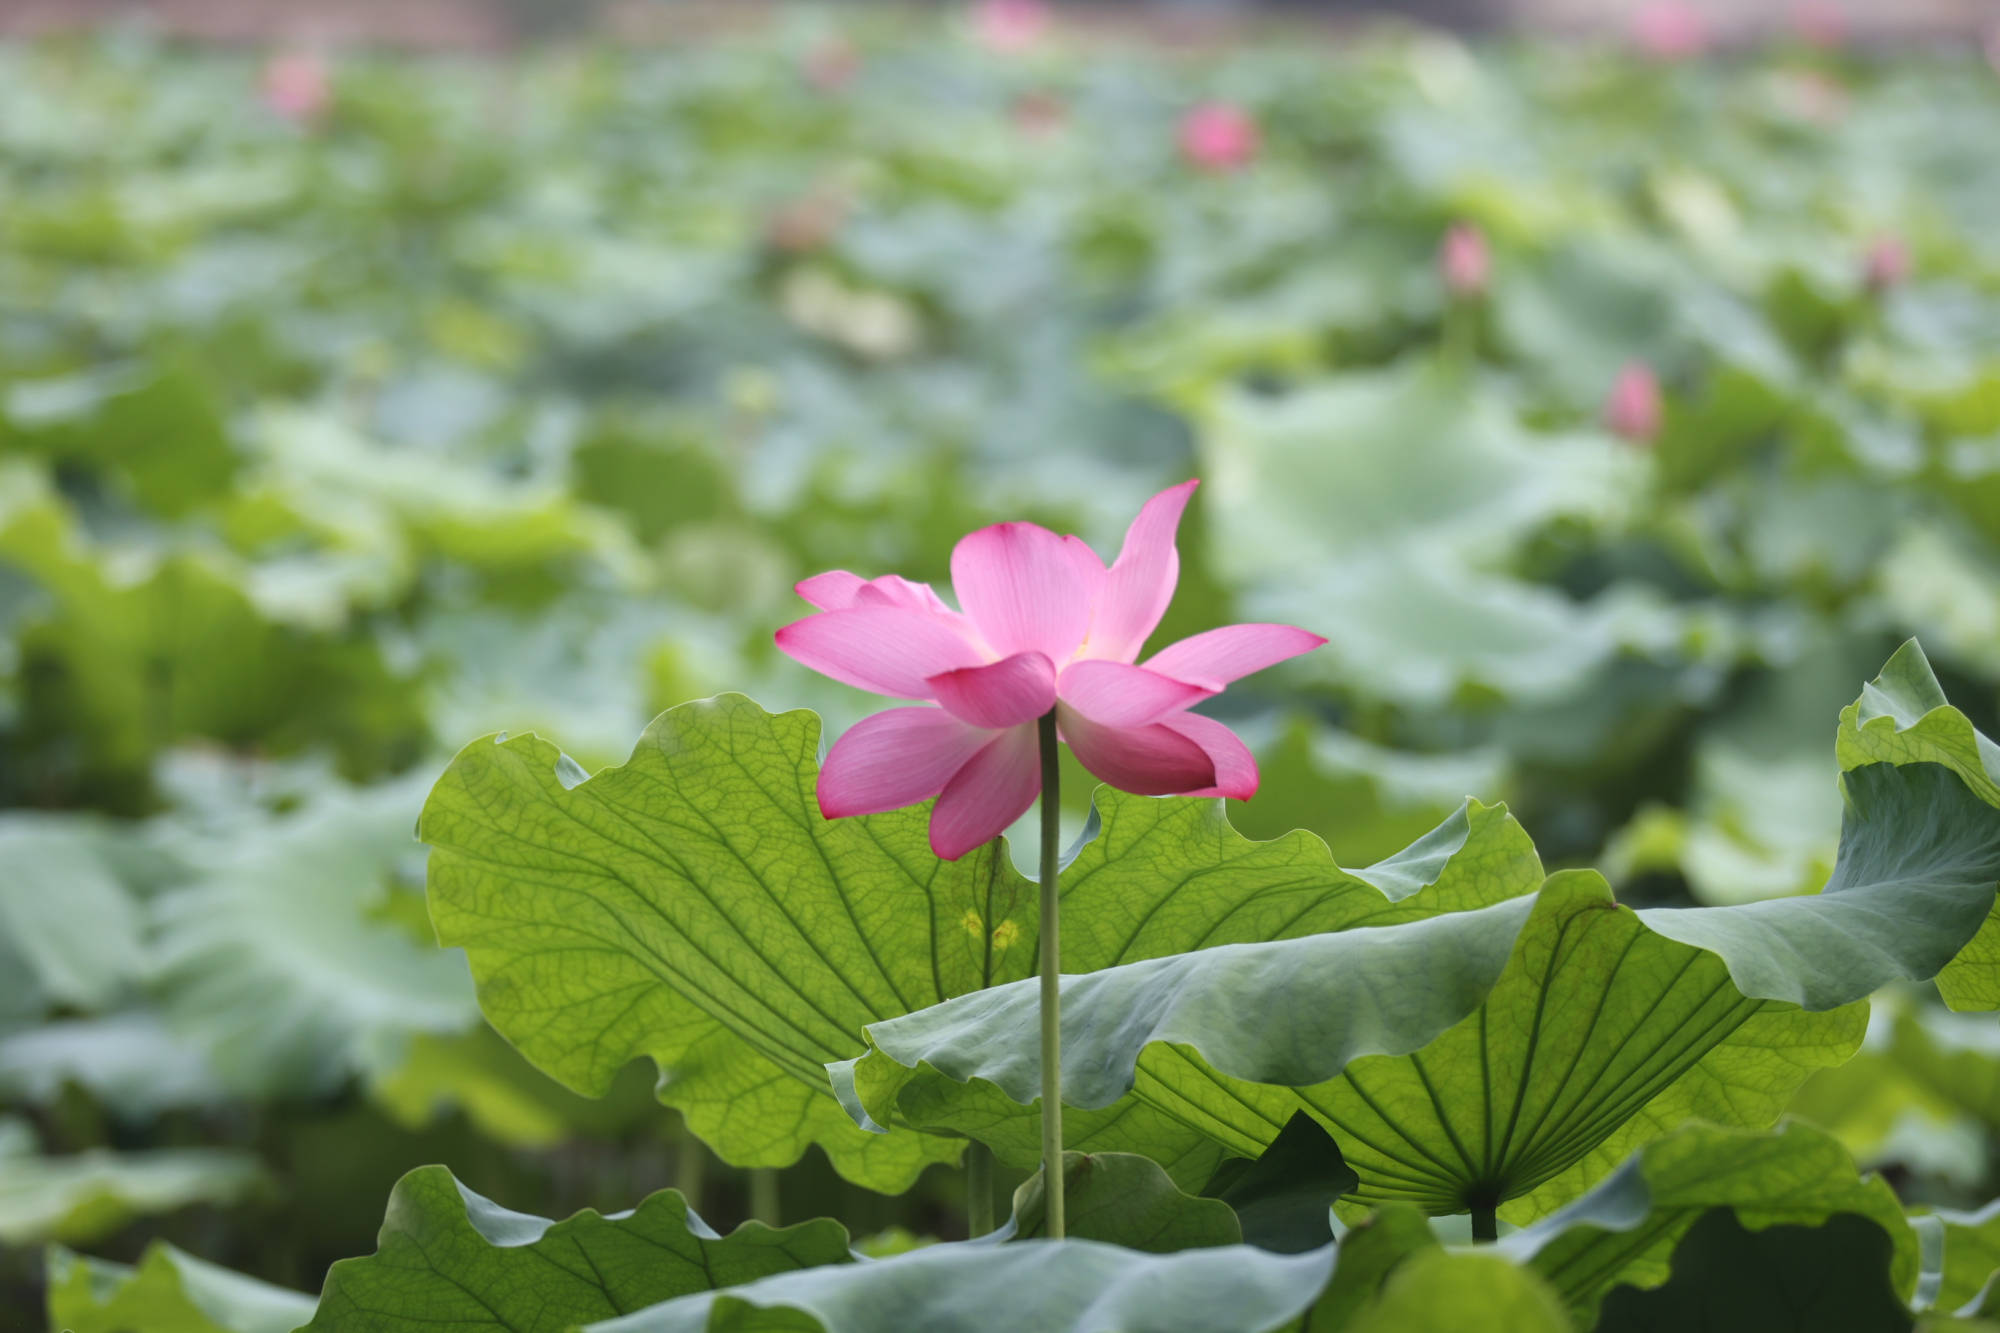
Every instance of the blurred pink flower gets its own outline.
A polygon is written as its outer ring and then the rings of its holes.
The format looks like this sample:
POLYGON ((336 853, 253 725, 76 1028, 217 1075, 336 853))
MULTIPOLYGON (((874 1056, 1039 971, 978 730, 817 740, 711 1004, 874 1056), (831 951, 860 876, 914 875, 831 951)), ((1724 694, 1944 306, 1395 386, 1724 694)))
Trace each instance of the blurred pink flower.
POLYGON ((1794 0, 1789 12, 1790 25, 1795 35, 1806 44, 1829 49, 1837 48, 1845 44, 1848 34, 1848 19, 1846 10, 1834 0, 1794 0))
POLYGON ((1609 429, 1620 436, 1637 443, 1649 442, 1659 433, 1662 417, 1662 400, 1659 382, 1651 367, 1644 362, 1635 360, 1627 363, 1619 372, 1605 403, 1604 420, 1609 429))
POLYGON ((1190 480, 1152 497, 1131 524, 1118 557, 1108 568, 1085 542, 1023 521, 998 524, 961 538, 951 557, 952 584, 963 610, 952 610, 930 587, 890 575, 869 580, 845 571, 822 572, 797 584, 798 594, 820 610, 777 631, 778 648, 812 670, 858 688, 932 705, 889 709, 851 727, 828 752, 816 790, 826 818, 881 812, 937 797, 929 827, 931 848, 952 860, 996 837, 1033 804, 1041 788, 1037 719, 1054 710, 1062 740, 1094 776, 1129 793, 1251 797, 1258 785, 1257 767, 1247 748, 1225 725, 1186 710, 1241 677, 1322 645, 1323 637, 1283 624, 1243 624, 1206 631, 1168 646, 1140 665, 1136 658, 1170 602, 1180 572, 1175 540, 1182 513, 1197 483, 1190 480))
POLYGON ((1460 222, 1452 225, 1445 234, 1439 248, 1438 263, 1445 285, 1452 295, 1459 298, 1476 297, 1484 293, 1489 279, 1491 263, 1489 249, 1483 231, 1474 224, 1460 222))
POLYGON ((317 120, 331 103, 331 77, 326 62, 313 52, 296 51, 275 54, 263 66, 259 79, 260 96, 265 106, 283 118, 298 123, 317 120))
POLYGON ((1014 100, 1010 109, 1013 122, 1022 133, 1038 138, 1053 134, 1066 124, 1068 117, 1068 107, 1061 97, 1048 91, 1035 91, 1022 94, 1014 100))
POLYGON ((1910 274, 1911 260, 1907 246, 1900 236, 1885 233, 1876 237, 1870 244, 1865 254, 1863 268, 1864 282, 1868 290, 1878 294, 1905 281, 1910 274))
POLYGON ((859 73, 861 62, 859 53, 853 43, 843 36, 833 35, 817 41, 805 54, 801 63, 801 72, 808 86, 821 93, 836 93, 847 87, 859 73))
POLYGON ((1780 107, 1788 114, 1801 121, 1820 126, 1831 126, 1841 121, 1847 113, 1849 100, 1846 88, 1833 78, 1818 70, 1807 69, 1782 72, 1775 76, 1778 81, 1775 86, 1780 107))
POLYGON ((1648 0, 1634 14, 1632 22, 1633 37, 1640 50, 1649 57, 1660 60, 1680 60, 1703 54, 1710 44, 1710 35, 1703 14, 1685 0, 1648 0))
POLYGON ((1041 39, 1049 25, 1051 16, 1046 0, 979 0, 973 12, 973 27, 980 43, 990 50, 1003 53, 1015 53, 1031 48, 1041 39))
POLYGON ((1197 167, 1212 171, 1227 171, 1239 168, 1255 158, 1260 145, 1260 132, 1255 119, 1245 109, 1229 103, 1209 102, 1194 106, 1184 117, 1179 128, 1179 143, 1184 156, 1197 167))

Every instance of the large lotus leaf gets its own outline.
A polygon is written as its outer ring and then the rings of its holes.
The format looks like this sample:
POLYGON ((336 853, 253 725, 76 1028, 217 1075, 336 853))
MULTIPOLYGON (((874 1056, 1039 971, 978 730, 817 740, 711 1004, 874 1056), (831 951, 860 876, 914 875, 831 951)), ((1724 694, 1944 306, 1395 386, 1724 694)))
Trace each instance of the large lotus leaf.
POLYGON ((2000 1035, 2000 1029, 1984 1014, 1957 1014, 1930 1006, 1910 1005, 1896 1011, 1881 1058, 1937 1105, 1970 1115, 1987 1128, 2000 1128, 2000 1035))
POLYGON ((120 1119, 145 1122, 168 1108, 211 1106, 224 1098, 225 1090, 201 1045, 168 1029, 155 1009, 137 1009, 91 1018, 60 1019, 0 1036, 0 1096, 45 1104, 55 1101, 66 1084, 80 1086, 120 1119))
POLYGON ((1426 1215, 1410 1204, 1390 1204, 1373 1211, 1347 1227, 1336 1248, 1334 1273, 1304 1324, 1304 1333, 1335 1333, 1347 1327, 1358 1311, 1372 1302, 1387 1277, 1413 1255, 1441 1245, 1426 1215))
POLYGON ((1475 559, 1504 555, 1525 534, 1556 517, 1602 518, 1626 508, 1645 478, 1644 460, 1605 435, 1538 437, 1523 428, 1503 397, 1431 358, 1421 357, 1387 369, 1357 372, 1282 396, 1233 395, 1214 407, 1203 438, 1214 561, 1225 578, 1254 583, 1332 567, 1386 545, 1449 549, 1475 559))
POLYGON ((262 615, 238 566, 212 553, 99 548, 86 542, 73 513, 36 477, 11 469, 0 473, 0 565, 20 570, 40 586, 47 604, 20 631, 23 718, 21 753, 41 757, 52 782, 60 780, 117 806, 138 807, 149 761, 160 746, 185 737, 198 737, 269 750, 294 749, 309 742, 332 743, 355 766, 375 766, 423 734, 414 696, 390 669, 371 637, 309 638, 262 615))
POLYGON ((410 823, 422 790, 404 781, 363 788, 323 783, 298 808, 275 816, 251 805, 162 823, 153 832, 186 864, 186 880, 153 896, 152 982, 167 1026, 202 1048, 227 1086, 260 1096, 334 1086, 356 1073, 376 1077, 399 1065, 410 1035, 462 1033, 478 1020, 462 961, 422 943, 393 919, 394 904, 415 895, 392 886, 400 866, 411 858, 410 823))
POLYGON ((754 1220, 721 1237, 693 1214, 678 1191, 656 1192, 631 1211, 606 1216, 587 1210, 557 1222, 507 1210, 464 1187, 443 1167, 429 1166, 407 1173, 391 1194, 375 1255, 338 1261, 331 1269, 315 1315, 300 1333, 420 1333, 443 1325, 465 1333, 562 1333, 582 1322, 605 1319, 692 1292, 749 1283, 774 1273, 852 1261, 846 1230, 827 1218, 777 1230, 754 1220))
POLYGON ((1454 702, 1468 687, 1530 702, 1564 702, 1624 652, 1650 657, 1683 650, 1691 615, 1643 583, 1617 583, 1586 601, 1506 573, 1472 568, 1446 549, 1426 547, 1380 549, 1302 572, 1293 583, 1255 587, 1244 594, 1245 613, 1260 619, 1339 625, 1342 632, 1295 669, 1335 686, 1408 707, 1438 707, 1454 702))
POLYGON ((1304 1252, 1332 1242, 1331 1213, 1333 1201, 1359 1183, 1334 1142, 1319 1123, 1302 1112, 1294 1115, 1260 1158, 1229 1158, 1203 1188, 1203 1194, 1226 1202, 1237 1214, 1245 1241, 1284 1253, 1304 1252))
MULTIPOLYGON (((1842 769, 1878 762, 1941 764, 1949 768, 1986 803, 2000 808, 2000 747, 1977 730, 1963 712, 1949 704, 1920 646, 1912 639, 1901 646, 1857 700, 1841 713, 1836 749, 1842 769)), ((1938 977, 1938 988, 1953 1009, 2000 1009, 2000 902, 1995 902, 1989 922, 1938 977)))
POLYGON ((80 1255, 52 1246, 47 1257, 47 1307, 50 1326, 73 1333, 290 1333, 312 1317, 315 1302, 312 1296, 268 1284, 200 1260, 160 1240, 150 1244, 136 1267, 80 1255))
MULTIPOLYGON (((1122 1153, 1086 1153, 1064 1152, 1066 1232, 1070 1237, 1101 1241, 1155 1254, 1240 1243, 1245 1239, 1237 1215, 1229 1202, 1183 1194, 1159 1164, 1144 1156, 1122 1153)), ((1046 1217, 1045 1173, 1039 1170, 1015 1191, 1009 1238, 1026 1240, 1045 1237, 1046 1217)))
POLYGON ((185 364, 91 372, 61 379, 20 381, 0 395, 0 446, 43 452, 110 472, 144 509, 175 517, 205 504, 227 489, 238 463, 215 387, 185 364))
MULTIPOLYGON (((847 1177, 880 1189, 903 1188, 924 1163, 957 1156, 955 1140, 861 1134, 828 1096, 823 1065, 860 1053, 866 1024, 1029 974, 1035 953, 1033 890, 994 848, 943 864, 927 850, 924 809, 835 821, 821 819, 813 795, 817 723, 808 713, 771 716, 737 695, 670 710, 650 727, 628 763, 587 778, 537 737, 477 742, 461 753, 433 791, 419 831, 434 846, 429 894, 441 941, 467 947, 488 1018, 537 1065, 574 1089, 596 1095, 627 1060, 650 1054, 667 1074, 660 1093, 724 1159, 743 1165, 785 1165, 817 1141, 847 1177)), ((1218 801, 1159 801, 1101 793, 1101 828, 1065 872, 1066 958, 1081 971, 1192 948, 1409 918, 1489 901, 1540 878, 1532 848, 1505 811, 1470 805, 1403 854, 1357 874, 1339 870, 1320 841, 1304 833, 1256 844, 1230 830, 1218 801)), ((1142 1124, 1079 1126, 1071 1148, 1162 1152, 1157 1116, 1142 1124)), ((1217 1155, 1183 1130, 1183 1184, 1204 1180, 1217 1155)))
POLYGON ((769 715, 739 695, 670 710, 650 726, 628 762, 589 778, 536 736, 473 742, 454 760, 425 805, 418 833, 432 845, 428 895, 441 943, 466 947, 488 1019, 535 1064, 573 1089, 600 1096, 626 1062, 648 1054, 663 1068, 661 1094, 726 1161, 755 1166, 787 1165, 817 1141, 847 1177, 887 1191, 905 1188, 927 1162, 956 1158, 961 1144, 922 1136, 874 1137, 856 1131, 825 1092, 824 1063, 852 1053, 864 1024, 1029 971, 1033 944, 1021 941, 1033 894, 995 845, 948 864, 929 853, 923 811, 825 821, 815 807, 817 720, 808 714, 769 715))
POLYGON ((872 1333, 880 1329, 1035 1330, 1039 1333, 1263 1333, 1283 1327, 1311 1305, 1325 1284, 1332 1261, 1331 1247, 1299 1255, 1279 1255, 1247 1246, 1222 1246, 1155 1255, 1086 1239, 997 1245, 975 1241, 931 1246, 891 1258, 784 1274, 721 1291, 700 1293, 589 1327, 586 1333, 872 1333))
MULTIPOLYGON (((1806 1073, 1852 1055, 1866 1018, 1859 1000, 1892 979, 1932 976, 1977 929, 2000 877, 2000 821, 1940 767, 1875 765, 1848 774, 1849 809, 1837 871, 1821 895, 1739 906, 1635 913, 1617 906, 1600 876, 1570 871, 1549 879, 1528 916, 1523 899, 1379 931, 1349 932, 1158 959, 1065 981, 1065 1101, 1112 1109, 1127 1095, 1183 1120, 1238 1153, 1255 1154, 1301 1106, 1326 1123, 1361 1180, 1360 1201, 1409 1200, 1438 1213, 1499 1204, 1521 1221, 1548 1211, 1642 1140, 1696 1116, 1733 1124, 1768 1124, 1806 1073)), ((1040 1083, 1032 995, 1016 984, 870 1027, 871 1054, 841 1072, 867 1116, 951 1126, 960 1107, 987 1131, 998 1096, 1029 1105, 1040 1083)))
POLYGON ((0 866, 0 950, 19 957, 24 976, 48 1002, 89 1010, 107 1007, 134 985, 144 968, 141 911, 102 853, 110 832, 104 824, 78 816, 13 813, 0 815, 0 866))
POLYGON ((1879 1176, 1860 1177, 1846 1149, 1822 1132, 1794 1121, 1766 1134, 1693 1124, 1644 1146, 1604 1180, 1558 1212, 1500 1240, 1496 1249, 1540 1274, 1570 1308, 1580 1328, 1593 1326, 1602 1297, 1616 1285, 1650 1288, 1668 1280, 1672 1250, 1692 1226, 1711 1209, 1732 1209, 1741 1225, 1753 1231, 1779 1224, 1818 1225, 1837 1213, 1857 1214, 1877 1224, 1891 1239, 1890 1281, 1906 1301, 1915 1291, 1919 1268, 1919 1239, 1903 1219, 1896 1193, 1879 1176))
MULTIPOLYGON (((1500 976, 1537 899, 1517 896, 1488 906, 1380 928, 1339 931, 1259 944, 1231 944, 1063 978, 1064 1102, 1089 1111, 1121 1108, 1126 1096, 1197 1128, 1239 1155, 1259 1156, 1290 1117, 1289 1092, 1256 1090, 1238 1079, 1285 1086, 1319 1084, 1362 1055, 1413 1052, 1476 1009, 1500 976), (1205 1083, 1230 1103, 1219 1120, 1200 1085, 1205 1083)), ((1034 983, 1019 981, 869 1027, 870 1053, 832 1072, 852 1110, 872 1122, 959 1126, 961 1115, 1011 1161, 1031 1152, 1032 1115, 993 1119, 997 1093, 1025 1108, 1039 1098, 1039 1002, 1034 983)))
POLYGON ((1912 1216, 1910 1222, 1925 1242, 1925 1270, 1917 1299, 1920 1306, 1945 1311, 1959 1310, 1982 1293, 2000 1270, 2000 1200, 1976 1210, 1938 1210, 1912 1216))
POLYGON ((49 1240, 81 1244, 118 1230, 136 1216, 167 1212, 195 1203, 235 1201, 258 1187, 264 1178, 256 1161, 249 1154, 215 1148, 163 1149, 123 1153, 100 1149, 70 1155, 46 1156, 35 1153, 32 1137, 21 1123, 0 1118, 0 1242, 19 1246, 49 1240))
POLYGON ((1891 1279, 1892 1238, 1872 1218, 1840 1211, 1818 1225, 1779 1224, 1754 1231, 1727 1208, 1713 1210, 1689 1228, 1672 1255, 1672 1275, 1665 1284, 1649 1290, 1621 1286, 1606 1297, 1596 1333, 1674 1333, 1690 1329, 1727 1333, 1904 1333, 1915 1323, 1891 1279))
POLYGON ((1454 1252, 1439 1248, 1422 1248, 1392 1269, 1378 1290, 1342 1323, 1315 1317, 1307 1327, 1314 1333, 1455 1333, 1474 1328, 1504 1329, 1511 1333, 1569 1333, 1572 1326, 1555 1294, 1534 1274, 1491 1252, 1454 1252))

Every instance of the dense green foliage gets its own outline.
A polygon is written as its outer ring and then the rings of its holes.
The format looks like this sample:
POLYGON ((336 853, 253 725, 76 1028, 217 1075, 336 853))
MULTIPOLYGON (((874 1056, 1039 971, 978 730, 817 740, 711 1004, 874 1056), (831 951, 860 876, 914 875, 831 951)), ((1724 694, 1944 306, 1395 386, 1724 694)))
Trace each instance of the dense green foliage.
POLYGON ((0 1311, 106 1333, 538 1329, 978 1327, 1351 1330, 1669 1328, 1724 1306, 1749 1327, 1905 1327, 1926 1311, 1999 1310, 1993 1165, 2000 996, 2000 710, 2000 78, 1969 53, 1774 51, 1684 66, 1429 36, 1179 54, 1055 41, 1023 54, 982 50, 956 27, 813 16, 694 48, 337 61, 325 112, 291 123, 258 101, 255 61, 122 35, 0 51, 0 1311), (811 801, 822 737, 870 706, 773 652, 795 577, 834 566, 944 580, 952 540, 980 523, 1028 515, 1108 546, 1140 497, 1199 474, 1165 639, 1231 620, 1287 620, 1329 635, 1323 651, 1229 691, 1266 774, 1251 804, 1121 796, 1071 773, 1064 923, 1072 1240, 1038 1242, 1033 891, 1002 848, 936 862, 918 810, 827 823, 811 801), (1176 120, 1198 96, 1236 99, 1259 118, 1262 150, 1238 172, 1201 171, 1175 149, 1176 120), (959 1242, 967 1140, 992 1149, 1016 1210, 994 1238, 959 1242), (1481 225, 1494 252, 1487 292, 1454 300, 1436 273, 1437 238, 1453 220, 1481 225), (1635 359, 1658 370, 1665 417, 1643 443, 1602 423, 1615 375, 1635 359), (1759 1303, 1792 1267, 1840 1272, 1819 1305, 1759 1303), (1455 1248, 1468 1209, 1521 1226, 1489 1251, 1455 1248), (1864 256, 1893 233, 1912 271, 1871 285, 1864 256))

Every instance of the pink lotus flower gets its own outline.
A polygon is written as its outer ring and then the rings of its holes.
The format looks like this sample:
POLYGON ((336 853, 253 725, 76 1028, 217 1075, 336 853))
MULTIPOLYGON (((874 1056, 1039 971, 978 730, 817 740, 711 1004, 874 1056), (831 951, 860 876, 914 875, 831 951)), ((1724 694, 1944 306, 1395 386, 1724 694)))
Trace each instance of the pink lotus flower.
POLYGON ((838 93, 851 84, 860 71, 861 57, 853 43, 841 35, 831 35, 816 42, 804 55, 801 61, 801 72, 806 83, 815 91, 826 94, 838 93))
POLYGON ((982 0, 974 9, 973 26, 980 43, 990 50, 1002 53, 1014 53, 1031 48, 1040 40, 1050 22, 1049 6, 1042 0, 982 0))
POLYGON ((776 645, 791 658, 831 678, 878 694, 928 702, 878 713, 850 728, 828 753, 816 787, 821 812, 829 818, 880 812, 938 797, 929 825, 931 849, 952 860, 996 837, 1032 805, 1041 789, 1037 719, 1054 710, 1061 738, 1091 774, 1127 792, 1249 798, 1259 785, 1255 759, 1227 726, 1186 710, 1239 678, 1321 645, 1323 637, 1282 624, 1244 624, 1210 630, 1170 645, 1137 665, 1138 653, 1166 610, 1179 576, 1175 536, 1195 480, 1156 494, 1132 522, 1118 558, 1108 567, 1084 541, 1025 522, 1002 523, 965 536, 951 554, 952 583, 963 610, 952 610, 930 587, 890 575, 869 580, 842 570, 800 581, 796 591, 820 611, 777 631, 776 645))
POLYGON ((1227 171, 1239 168, 1255 158, 1260 145, 1260 131, 1250 112, 1232 104, 1211 102, 1197 105, 1186 114, 1180 125, 1179 142, 1183 155, 1196 166, 1209 171, 1227 171))
POLYGON ((1833 0, 1795 0, 1790 9, 1790 25, 1797 37, 1807 44, 1826 49, 1835 49, 1844 44, 1848 33, 1848 22, 1846 10, 1833 0))
POLYGON ((1700 55, 1709 47, 1710 39, 1707 24, 1701 13, 1685 0, 1650 0, 1635 12, 1631 23, 1634 40, 1645 55, 1658 60, 1680 60, 1700 55))
POLYGON ((1659 431, 1662 417, 1662 399, 1659 383, 1652 369, 1642 361, 1631 361, 1621 369, 1608 396, 1604 411, 1605 424, 1615 433, 1637 443, 1650 442, 1659 431))
POLYGON ((326 63, 318 54, 307 52, 292 52, 275 55, 263 66, 259 81, 260 96, 267 108, 295 124, 316 120, 331 103, 331 79, 326 63))
POLYGON ((1457 298, 1477 297, 1484 292, 1490 275, 1490 254, 1484 234, 1477 226, 1463 222, 1453 224, 1447 231, 1440 246, 1438 260, 1441 273, 1447 289, 1457 298))
POLYGON ((1865 285, 1870 292, 1879 294, 1907 280, 1912 265, 1907 247, 1899 236, 1884 233, 1872 241, 1865 255, 1863 273, 1865 285))

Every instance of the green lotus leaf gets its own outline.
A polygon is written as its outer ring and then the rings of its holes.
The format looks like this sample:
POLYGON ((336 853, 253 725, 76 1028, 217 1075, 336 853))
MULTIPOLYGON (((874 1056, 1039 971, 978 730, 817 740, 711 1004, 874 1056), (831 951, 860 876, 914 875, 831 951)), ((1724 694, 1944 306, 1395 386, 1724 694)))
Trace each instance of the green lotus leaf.
MULTIPOLYGON (((475 742, 458 756, 430 794, 418 831, 433 846, 428 893, 441 943, 466 947, 486 1016, 536 1065, 576 1091, 598 1096, 625 1062, 649 1054, 665 1072, 660 1093, 725 1160, 742 1165, 786 1165, 817 1142, 845 1177, 883 1191, 905 1188, 924 1164, 958 1156, 958 1137, 863 1134, 827 1093, 826 1065, 863 1053, 866 1025, 1030 974, 1035 952, 1034 890, 993 847, 948 864, 929 853, 923 808, 831 822, 820 817, 815 799, 817 720, 807 713, 768 714, 738 695, 672 709, 654 722, 627 763, 587 778, 535 736, 475 742)), ((1100 791, 1101 828, 1064 873, 1066 965, 1082 972, 1201 947, 1420 918, 1522 892, 1541 878, 1532 846, 1505 810, 1470 803, 1404 852, 1361 872, 1339 870, 1322 842, 1306 833, 1253 843, 1230 829, 1219 801, 1155 800, 1100 791)), ((1175 1180, 1197 1186, 1214 1169, 1222 1149, 1153 1110, 1132 1108, 1078 1122, 1068 1146, 1087 1151, 1139 1150, 1176 1164, 1175 1180)), ((1039 1160, 1017 1105, 995 1111, 1022 1134, 1022 1165, 1039 1160)))
POLYGON ((799 1271, 675 1300, 586 1328, 588 1333, 868 1333, 883 1329, 1034 1330, 1038 1333, 1261 1333, 1286 1327, 1315 1301, 1327 1281, 1332 1249, 1285 1256, 1248 1246, 1219 1246, 1156 1255, 1082 1239, 1000 1245, 979 1241, 935 1245, 887 1259, 799 1271))
MULTIPOLYGON (((1064 1152, 1066 1229, 1069 1236, 1154 1253, 1239 1244, 1244 1238, 1235 1210, 1222 1200, 1185 1195, 1155 1161, 1137 1154, 1064 1152)), ((1039 1170, 1016 1190, 1013 1202, 1011 1237, 1025 1240, 1044 1237, 1046 1220, 1045 1173, 1039 1170)))
POLYGON ((1203 1194, 1226 1202, 1237 1214, 1245 1240, 1260 1247, 1295 1254, 1332 1242, 1330 1219, 1333 1202, 1359 1182, 1324 1127, 1303 1112, 1295 1114, 1262 1155, 1256 1159, 1228 1158, 1203 1189, 1203 1194))
POLYGON ((252 1155, 227 1149, 183 1148, 120 1152, 100 1148, 63 1156, 36 1154, 31 1136, 22 1122, 0 1118, 0 1242, 19 1246, 48 1240, 82 1244, 117 1231, 136 1217, 169 1212, 195 1203, 228 1202, 243 1198, 264 1183, 264 1174, 252 1155))
POLYGON ((90 1009, 106 1008, 135 986, 143 970, 142 912, 103 854, 111 835, 107 824, 85 817, 26 813, 0 814, 0 861, 8 870, 0 879, 0 953, 18 955, 19 976, 44 1002, 90 1009))
POLYGON ((152 1242, 135 1267, 75 1254, 60 1247, 51 1247, 46 1260, 47 1308, 50 1327, 74 1333, 290 1333, 311 1318, 316 1300, 308 1295, 269 1284, 200 1260, 163 1241, 152 1242))
POLYGON ((504 1209, 464 1187, 443 1167, 431 1166, 405 1174, 391 1194, 375 1254, 334 1263, 314 1316, 300 1333, 421 1333, 444 1326, 466 1333, 562 1333, 580 1323, 611 1317, 687 1293, 747 1283, 777 1273, 818 1265, 851 1263, 847 1231, 827 1218, 777 1230, 754 1220, 721 1237, 692 1213, 677 1190, 655 1193, 629 1212, 603 1216, 589 1209, 557 1222, 504 1209))
POLYGON ((1958 1311, 1979 1297, 2000 1271, 2000 1199, 1974 1211, 1941 1209, 1911 1216, 1910 1223, 1925 1245, 1925 1270, 1918 1297, 1918 1306, 1943 1311, 1958 1311))
POLYGON ((1673 1253, 1671 1278, 1650 1291, 1622 1286, 1608 1294, 1595 1333, 1654 1333, 1697 1328, 1714 1333, 1768 1333, 1772 1330, 1836 1330, 1840 1333, 1906 1333, 1915 1322, 1890 1277, 1894 1242, 1873 1218, 1838 1212, 1819 1225, 1780 1224, 1753 1230, 1728 1208, 1711 1210, 1691 1226, 1673 1253))
MULTIPOLYGON (((1963 712, 1949 704, 1919 644, 1913 639, 1903 644, 1855 702, 1841 712, 1836 748, 1842 770, 1872 763, 1933 763, 1947 766, 1986 803, 2000 808, 2000 747, 1977 730, 1963 712)), ((1954 1010, 2000 1009, 2000 902, 1996 902, 1985 927, 1936 978, 1939 990, 1954 1010)))
POLYGON ((1836 1214, 1855 1214, 1874 1222, 1891 1240, 1890 1282, 1906 1302, 1916 1289, 1920 1260, 1917 1234, 1905 1223, 1895 1191, 1878 1176, 1859 1177, 1852 1157, 1835 1139, 1807 1125, 1792 1121, 1773 1132, 1755 1132, 1692 1124, 1642 1147, 1595 1187, 1559 1211, 1499 1241, 1496 1250, 1535 1270, 1568 1305, 1579 1327, 1592 1327, 1602 1298, 1615 1286, 1654 1288, 1669 1279, 1671 1254, 1684 1235, 1712 1209, 1730 1209, 1751 1232, 1780 1224, 1817 1226, 1836 1214))
POLYGON ((1489 1252, 1454 1252, 1439 1248, 1423 1248, 1396 1265, 1376 1292, 1339 1324, 1316 1313, 1308 1328, 1314 1333, 1456 1333, 1473 1328, 1504 1329, 1511 1333, 1568 1333, 1572 1327, 1559 1300, 1535 1274, 1489 1252))
MULTIPOLYGON (((1439 1213, 1502 1205, 1505 1216, 1525 1222, 1572 1196, 1641 1141, 1694 1118, 1757 1126, 1774 1120, 1805 1074, 1851 1056, 1865 1026, 1864 996, 1893 979, 1933 976, 1979 927, 2000 877, 2000 818, 1938 765, 1872 765, 1847 774, 1848 813, 1835 873, 1820 895, 1730 907, 1634 912, 1618 906, 1599 875, 1568 871, 1549 878, 1538 895, 1398 926, 1195 952, 1064 980, 1065 1100, 1102 1113, 1133 1100, 1181 1120, 1241 1155, 1255 1155, 1300 1108, 1325 1123, 1362 1182, 1351 1198, 1367 1204, 1402 1199, 1439 1213)), ((1016 983, 870 1027, 871 1053, 835 1075, 872 1120, 952 1125, 958 1108, 989 1129, 999 1095, 1029 1106, 1040 1087, 1033 990, 1016 983)), ((1018 1153, 1018 1132, 995 1143, 1004 1156, 1018 1153)))
POLYGON ((1370 1304, 1388 1276, 1414 1254, 1440 1246, 1427 1216, 1413 1205, 1396 1203, 1377 1209, 1349 1226, 1337 1244, 1334 1273, 1304 1324, 1304 1333, 1335 1333, 1348 1327, 1358 1311, 1370 1304))

